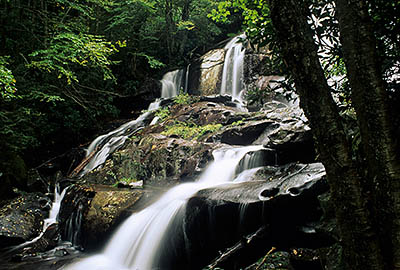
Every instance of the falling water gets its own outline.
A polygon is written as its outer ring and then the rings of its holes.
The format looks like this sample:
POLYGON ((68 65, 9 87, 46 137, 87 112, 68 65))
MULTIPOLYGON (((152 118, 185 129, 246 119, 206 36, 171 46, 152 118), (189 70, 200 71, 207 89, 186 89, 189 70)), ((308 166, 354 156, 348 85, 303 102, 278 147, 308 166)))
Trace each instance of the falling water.
POLYGON ((125 142, 127 138, 139 130, 148 123, 152 119, 153 115, 152 111, 147 111, 141 115, 136 119, 126 123, 122 125, 118 128, 106 134, 100 136, 95 139, 89 146, 86 152, 87 157, 95 152, 94 156, 90 160, 84 168, 81 173, 81 176, 88 172, 103 164, 109 155, 122 146, 125 142))
POLYGON ((179 68, 179 70, 172 71, 165 74, 161 80, 162 86, 161 98, 170 98, 178 95, 181 87, 182 81, 183 70, 179 68))
POLYGON ((53 200, 51 208, 49 212, 49 216, 48 218, 44 220, 42 231, 37 237, 29 241, 23 243, 10 249, 10 251, 18 250, 19 249, 28 246, 33 243, 37 242, 44 234, 49 226, 53 224, 57 223, 57 219, 61 204, 61 202, 68 188, 65 188, 60 194, 60 188, 59 183, 56 183, 54 193, 54 200, 53 200))
POLYGON ((189 80, 190 68, 190 64, 188 64, 186 68, 185 77, 185 87, 184 89, 185 93, 188 93, 189 89, 188 90, 189 86, 189 80))
POLYGON ((134 270, 138 269, 143 270, 150 270, 153 266, 157 264, 157 255, 164 235, 175 219, 182 218, 179 214, 181 209, 185 206, 188 199, 198 191, 202 189, 233 181, 237 166, 242 158, 249 152, 261 150, 263 146, 246 146, 248 147, 220 149, 213 152, 214 160, 208 167, 197 182, 178 185, 167 192, 156 202, 140 212, 134 214, 125 221, 115 234, 107 246, 102 254, 89 257, 68 267, 69 270, 107 269, 122 270, 134 270))
POLYGON ((159 108, 162 100, 163 99, 171 98, 177 95, 181 85, 183 70, 181 69, 166 73, 161 81, 162 87, 161 99, 157 99, 149 105, 148 110, 136 119, 122 125, 118 128, 106 134, 97 137, 89 146, 86 151, 86 157, 94 153, 93 157, 91 157, 89 162, 85 166, 80 174, 81 176, 103 164, 105 162, 109 155, 120 148, 130 136, 148 124, 154 124, 154 116, 153 111, 159 108))
POLYGON ((232 99, 237 101, 242 102, 241 93, 243 89, 243 62, 245 53, 245 49, 240 41, 245 38, 244 34, 236 37, 231 40, 225 47, 226 52, 225 56, 221 86, 220 93, 222 95, 228 94, 232 96, 232 99))

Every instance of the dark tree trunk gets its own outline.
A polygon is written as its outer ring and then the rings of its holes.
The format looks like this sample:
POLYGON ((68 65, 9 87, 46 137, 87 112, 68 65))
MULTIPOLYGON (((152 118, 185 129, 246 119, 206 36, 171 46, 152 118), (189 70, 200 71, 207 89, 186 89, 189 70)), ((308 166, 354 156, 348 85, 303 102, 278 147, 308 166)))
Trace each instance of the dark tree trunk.
POLYGON ((277 33, 282 55, 294 79, 297 91, 300 96, 301 104, 310 122, 320 156, 321 161, 325 165, 331 190, 333 201, 336 207, 336 214, 342 241, 347 269, 370 269, 376 270, 383 269, 383 261, 378 239, 370 221, 370 213, 366 206, 366 202, 361 185, 361 178, 351 157, 350 146, 347 140, 334 102, 317 54, 317 48, 313 39, 313 34, 307 20, 308 10, 303 1, 297 0, 270 0, 271 18, 277 33))
POLYGON ((376 41, 373 32, 373 26, 368 13, 366 0, 336 0, 337 11, 346 67, 348 71, 348 77, 352 92, 352 99, 357 115, 361 136, 363 149, 366 155, 368 167, 367 175, 369 180, 368 185, 373 201, 372 209, 375 219, 374 225, 379 235, 382 252, 387 269, 400 269, 400 208, 400 192, 399 188, 400 176, 400 165, 394 141, 393 132, 388 109, 387 94, 383 81, 376 49, 376 41))
POLYGON ((172 15, 173 10, 172 9, 173 7, 172 0, 165 0, 165 8, 164 6, 166 29, 166 38, 168 54, 168 62, 171 62, 173 51, 174 44, 173 35, 173 25, 174 23, 172 15))
MULTIPOLYGON (((190 7, 192 0, 185 0, 183 6, 181 20, 184 21, 188 21, 190 16, 190 7)), ((184 52, 188 37, 188 29, 184 29, 181 37, 179 49, 179 53, 181 56, 185 53, 184 52)))

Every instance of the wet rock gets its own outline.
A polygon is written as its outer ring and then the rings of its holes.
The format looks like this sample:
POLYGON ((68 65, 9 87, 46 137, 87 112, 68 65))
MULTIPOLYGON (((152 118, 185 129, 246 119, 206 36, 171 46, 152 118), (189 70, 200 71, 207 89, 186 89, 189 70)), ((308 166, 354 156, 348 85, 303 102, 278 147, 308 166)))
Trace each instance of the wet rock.
POLYGON ((70 188, 64 197, 59 216, 59 225, 62 236, 62 240, 71 242, 74 246, 79 246, 90 249, 97 246, 104 241, 118 223, 124 218, 131 213, 130 210, 138 201, 141 198, 145 191, 141 189, 121 189, 116 187, 101 185, 81 185, 77 184, 70 188))
POLYGON ((43 226, 43 222, 47 214, 44 208, 47 202, 49 201, 48 198, 39 193, 31 193, 22 195, 12 200, 3 206, 0 210, 0 248, 8 247, 20 244, 26 241, 30 240, 39 235, 43 226))
POLYGON ((220 89, 221 80, 223 68, 225 53, 224 49, 216 49, 210 51, 204 55, 200 57, 197 61, 190 66, 189 89, 189 93, 199 95, 209 95, 218 94, 220 89))
POLYGON ((156 123, 143 129, 130 138, 128 143, 120 150, 115 152, 105 163, 103 168, 99 168, 85 175, 84 179, 92 183, 96 183, 112 185, 121 182, 124 178, 133 181, 144 181, 145 185, 167 186, 182 182, 193 180, 202 170, 205 165, 212 157, 211 151, 222 144, 240 145, 261 144, 276 151, 275 163, 268 165, 285 164, 296 161, 305 162, 313 162, 315 158, 311 133, 302 111, 295 105, 290 106, 279 102, 271 104, 271 109, 254 113, 241 112, 234 107, 223 105, 230 100, 225 96, 201 97, 200 101, 188 104, 169 104, 167 117, 156 123), (189 137, 185 137, 184 131, 188 133, 208 125, 214 125, 216 129, 210 129, 200 134, 196 131, 189 137), (175 128, 182 133, 172 133, 168 136, 164 132, 171 128, 175 128))
POLYGON ((93 188, 87 185, 76 184, 69 187, 62 201, 60 211, 58 216, 59 228, 62 240, 71 242, 74 246, 82 246, 84 243, 84 239, 82 236, 82 217, 86 215, 89 209, 91 201, 95 194, 95 192, 93 188))
POLYGON ((113 228, 124 218, 131 213, 129 209, 133 207, 142 196, 144 191, 139 189, 131 190, 123 190, 106 186, 93 186, 95 194, 91 202, 87 212, 83 217, 82 226, 82 234, 85 239, 85 246, 90 248, 96 246, 99 242, 103 242, 105 238, 109 235, 113 228))
POLYGON ((58 224, 54 223, 50 225, 39 239, 23 249, 22 256, 26 256, 31 255, 49 250, 53 248, 58 244, 59 237, 58 224))
POLYGON ((198 89, 201 93, 201 95, 205 95, 218 94, 220 89, 220 85, 221 83, 220 79, 222 76, 223 67, 225 52, 223 49, 215 49, 202 56, 201 60, 202 62, 200 66, 201 73, 199 86, 198 89))
MULTIPOLYGON (((256 181, 228 184, 200 191, 190 199, 185 211, 184 232, 186 247, 189 251, 189 259, 185 262, 189 265, 200 265, 217 257, 242 239, 247 242, 245 236, 256 231, 261 227, 265 226, 265 233, 253 240, 229 260, 223 263, 220 267, 227 269, 249 265, 263 256, 273 247, 282 251, 289 251, 295 248, 318 248, 332 244, 333 240, 329 236, 317 230, 317 226, 322 214, 319 207, 318 195, 325 193, 329 189, 325 180, 325 171, 320 163, 306 165, 300 164, 293 164, 274 169, 269 168, 270 172, 263 181, 256 181), (190 254, 197 254, 191 257, 190 254)), ((172 262, 178 265, 183 262, 172 262)))
POLYGON ((247 145, 251 144, 257 140, 269 126, 276 124, 272 121, 268 120, 263 120, 261 121, 245 123, 243 125, 232 128, 227 130, 221 134, 221 142, 223 143, 235 145, 247 145))

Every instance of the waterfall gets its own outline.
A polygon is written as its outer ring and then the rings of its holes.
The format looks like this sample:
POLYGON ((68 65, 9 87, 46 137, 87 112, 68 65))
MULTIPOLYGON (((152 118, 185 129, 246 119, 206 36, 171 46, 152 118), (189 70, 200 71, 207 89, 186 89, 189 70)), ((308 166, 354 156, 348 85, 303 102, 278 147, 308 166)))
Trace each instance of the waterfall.
POLYGON ((55 186, 54 193, 54 197, 51 208, 50 208, 49 212, 49 216, 44 221, 43 227, 41 233, 35 238, 29 241, 23 243, 17 246, 11 248, 9 251, 13 251, 28 246, 33 243, 37 242, 45 233, 47 229, 48 228, 53 224, 57 223, 57 218, 60 210, 61 202, 68 188, 65 188, 61 193, 59 183, 56 183, 55 186))
POLYGON ((183 72, 183 69, 178 69, 180 70, 176 70, 166 73, 161 80, 162 86, 161 98, 170 98, 178 95, 181 88, 183 72))
MULTIPOLYGON (((63 240, 70 242, 74 247, 80 247, 81 245, 81 231, 82 221, 84 206, 81 200, 78 204, 77 210, 73 212, 66 222, 66 225, 65 230, 63 236, 63 240)), ((74 199, 79 200, 79 197, 74 199)))
POLYGON ((122 125, 118 128, 106 134, 97 137, 89 146, 86 151, 86 156, 89 160, 89 161, 82 170, 80 174, 81 176, 103 164, 105 162, 109 155, 120 148, 130 136, 148 124, 152 124, 151 120, 153 120, 154 116, 153 112, 160 107, 161 100, 174 97, 177 95, 182 83, 183 69, 173 71, 169 72, 164 75, 161 81, 162 85, 161 98, 156 100, 149 105, 148 110, 136 119, 122 125), (94 156, 89 157, 90 155, 94 156))
POLYGON ((149 270, 157 266, 157 256, 163 243, 162 240, 165 233, 173 222, 177 219, 182 217, 181 209, 185 206, 188 199, 200 190, 221 184, 233 181, 238 164, 247 153, 257 151, 263 149, 263 146, 249 146, 237 148, 226 148, 213 151, 214 160, 207 168, 200 177, 197 182, 178 185, 167 192, 157 201, 143 210, 130 216, 121 226, 116 232, 106 247, 103 253, 89 257, 67 267, 66 269, 73 270, 104 269, 127 270, 149 270))
POLYGON ((82 169, 81 176, 103 164, 106 160, 108 156, 121 147, 125 142, 127 138, 139 130, 152 120, 153 115, 152 111, 147 111, 141 115, 136 119, 126 123, 122 125, 118 128, 106 134, 100 136, 95 139, 89 146, 86 151, 86 156, 88 159, 90 155, 94 153, 87 165, 82 169))
POLYGON ((228 94, 232 96, 232 100, 237 101, 241 104, 242 100, 243 80, 243 66, 245 51, 242 44, 240 40, 245 38, 244 33, 234 38, 226 45, 224 49, 226 50, 221 85, 220 94, 224 95, 228 94))
POLYGON ((185 85, 184 92, 187 93, 188 93, 189 89, 188 90, 189 86, 189 82, 190 68, 190 64, 188 64, 186 68, 185 77, 185 85))

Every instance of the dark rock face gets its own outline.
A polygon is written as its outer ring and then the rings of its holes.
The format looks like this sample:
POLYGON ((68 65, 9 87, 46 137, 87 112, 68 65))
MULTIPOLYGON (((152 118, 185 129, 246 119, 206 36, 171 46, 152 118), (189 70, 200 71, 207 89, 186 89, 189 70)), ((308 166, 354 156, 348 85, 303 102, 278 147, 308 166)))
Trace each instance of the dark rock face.
POLYGON ((171 231, 168 235, 176 237, 168 242, 169 246, 161 257, 161 268, 166 269, 202 269, 205 263, 220 256, 220 252, 224 252, 238 242, 244 241, 243 248, 239 249, 233 256, 225 260, 218 266, 224 269, 238 269, 252 263, 262 256, 273 247, 279 250, 289 250, 295 248, 318 248, 330 245, 334 242, 330 236, 317 230, 317 225, 322 215, 317 196, 326 192, 328 188, 325 178, 324 167, 318 163, 312 164, 292 164, 278 168, 270 169, 263 180, 228 184, 200 191, 190 199, 186 207, 182 223, 171 226, 171 231), (243 237, 259 230, 262 226, 263 232, 250 240, 243 237))
POLYGON ((141 189, 122 189, 110 186, 100 185, 76 185, 68 190, 63 200, 62 206, 59 216, 59 228, 62 240, 67 240, 76 246, 80 246, 86 249, 93 249, 103 244, 108 238, 113 229, 125 218, 131 214, 131 209, 144 194, 149 192, 141 189))
POLYGON ((49 203, 49 199, 41 194, 39 193, 31 193, 16 198, 11 201, 0 209, 0 248, 8 247, 20 244, 26 241, 30 240, 39 235, 43 226, 43 222, 47 214, 46 204, 49 203))

